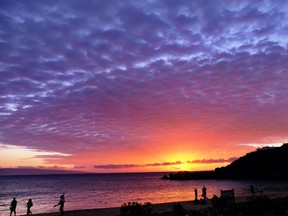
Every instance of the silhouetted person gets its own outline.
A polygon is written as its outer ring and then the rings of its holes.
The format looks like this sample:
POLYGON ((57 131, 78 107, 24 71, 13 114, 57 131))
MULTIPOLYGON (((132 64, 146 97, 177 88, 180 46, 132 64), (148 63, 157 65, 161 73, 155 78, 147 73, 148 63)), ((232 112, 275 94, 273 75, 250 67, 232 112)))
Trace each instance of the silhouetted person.
POLYGON ((196 187, 194 190, 195 201, 199 200, 198 199, 198 192, 196 187))
POLYGON ((32 199, 29 199, 26 206, 27 208, 27 215, 28 215, 32 214, 31 207, 33 206, 32 199))
POLYGON ((60 214, 63 215, 64 215, 64 206, 65 200, 64 195, 63 193, 60 197, 59 203, 53 206, 55 207, 59 205, 60 206, 59 211, 60 209, 60 214))
POLYGON ((14 215, 16 216, 16 212, 17 202, 15 197, 14 197, 11 203, 10 208, 10 216, 11 216, 14 211, 14 215))
POLYGON ((253 197, 255 194, 255 189, 253 185, 250 185, 250 191, 253 197))
POLYGON ((202 196, 205 201, 207 197, 207 190, 205 186, 203 186, 202 191, 202 196))

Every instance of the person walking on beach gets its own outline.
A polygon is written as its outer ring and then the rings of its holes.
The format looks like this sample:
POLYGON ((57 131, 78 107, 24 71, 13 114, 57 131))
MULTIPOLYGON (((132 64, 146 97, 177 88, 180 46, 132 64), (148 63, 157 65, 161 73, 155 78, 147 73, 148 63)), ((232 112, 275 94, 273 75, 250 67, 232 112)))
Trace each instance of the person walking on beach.
POLYGON ((207 190, 205 186, 203 186, 202 191, 202 196, 204 200, 205 201, 206 201, 207 195, 207 190))
POLYGON ((33 206, 32 199, 29 199, 26 206, 27 208, 27 215, 28 215, 32 214, 31 207, 33 206))
POLYGON ((65 200, 64 195, 63 193, 60 197, 60 199, 58 203, 58 204, 54 205, 54 207, 58 206, 58 205, 61 207, 59 208, 61 216, 65 215, 64 214, 64 206, 65 200))
POLYGON ((14 197, 11 203, 10 208, 10 216, 11 216, 14 211, 14 215, 16 216, 16 212, 17 202, 16 198, 14 197))

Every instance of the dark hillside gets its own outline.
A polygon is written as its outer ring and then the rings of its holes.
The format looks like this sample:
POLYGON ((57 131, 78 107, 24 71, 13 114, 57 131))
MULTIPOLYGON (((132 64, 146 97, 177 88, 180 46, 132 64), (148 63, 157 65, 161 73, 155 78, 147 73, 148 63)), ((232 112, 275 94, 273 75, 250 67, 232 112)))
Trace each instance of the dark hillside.
POLYGON ((288 144, 284 144, 280 147, 267 147, 259 149, 257 151, 249 153, 244 156, 233 162, 229 165, 225 167, 215 169, 215 176, 219 178, 247 179, 261 179, 266 180, 288 179, 288 170, 287 166, 288 162, 288 144))
POLYGON ((174 174, 170 174, 163 177, 163 179, 175 180, 206 179, 227 179, 260 180, 288 180, 288 144, 286 143, 279 147, 265 147, 256 150, 258 151, 251 152, 240 158, 236 160, 229 165, 225 167, 217 168, 213 171, 194 172, 182 171, 174 174))

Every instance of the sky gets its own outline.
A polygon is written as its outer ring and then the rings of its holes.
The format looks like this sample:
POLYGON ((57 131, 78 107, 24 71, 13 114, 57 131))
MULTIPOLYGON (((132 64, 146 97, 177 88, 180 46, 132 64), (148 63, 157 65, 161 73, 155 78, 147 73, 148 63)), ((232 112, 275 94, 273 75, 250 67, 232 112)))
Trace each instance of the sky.
POLYGON ((143 1, 127 0, 123 1, 107 0, 65 0, 61 1, 51 0, 0 0, 0 168, 46 168, 75 170, 93 172, 124 172, 198 170, 209 170, 226 165, 249 152, 263 146, 278 146, 288 141, 288 2, 284 0, 192 0, 151 0, 143 1))

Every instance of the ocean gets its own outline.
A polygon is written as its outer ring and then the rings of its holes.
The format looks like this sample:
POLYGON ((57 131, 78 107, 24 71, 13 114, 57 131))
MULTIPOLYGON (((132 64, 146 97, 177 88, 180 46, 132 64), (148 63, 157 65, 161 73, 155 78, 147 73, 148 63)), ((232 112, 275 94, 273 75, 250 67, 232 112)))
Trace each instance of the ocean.
POLYGON ((122 173, 120 174, 85 174, 63 175, 46 175, 24 176, 0 176, 0 216, 9 215, 9 206, 14 196, 18 200, 17 208, 17 215, 22 215, 26 214, 26 202, 31 198, 34 204, 31 210, 34 214, 39 213, 58 212, 58 207, 52 207, 58 203, 60 195, 65 193, 65 210, 91 209, 94 208, 120 207, 124 202, 132 202, 134 201, 143 203, 147 202, 151 202, 152 204, 168 202, 190 201, 194 199, 194 188, 198 188, 198 197, 200 197, 202 187, 205 185, 207 189, 207 194, 210 199, 214 194, 220 196, 220 190, 227 190, 234 189, 235 196, 249 196, 249 188, 251 184, 256 185, 263 184, 266 190, 272 192, 282 191, 283 190, 288 191, 288 182, 271 182, 220 180, 196 180, 178 181, 162 180, 159 178, 168 173, 122 173))

